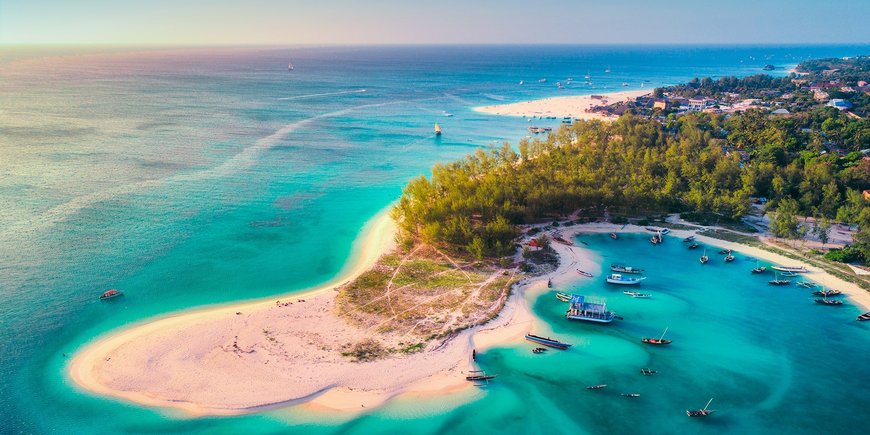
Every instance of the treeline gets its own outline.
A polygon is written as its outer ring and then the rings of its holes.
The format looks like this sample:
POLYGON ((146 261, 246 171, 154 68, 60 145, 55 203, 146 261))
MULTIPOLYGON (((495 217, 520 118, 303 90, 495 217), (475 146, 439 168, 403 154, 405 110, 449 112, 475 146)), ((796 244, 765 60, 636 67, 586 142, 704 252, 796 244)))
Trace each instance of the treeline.
POLYGON ((654 96, 661 97, 666 92, 686 98, 693 98, 699 96, 711 98, 720 98, 726 93, 740 94, 744 98, 757 98, 762 99, 775 92, 777 94, 796 91, 797 87, 792 82, 790 77, 774 77, 764 74, 760 74, 741 78, 733 77, 722 77, 716 80, 706 77, 702 79, 694 78, 687 83, 661 88, 657 88, 654 92, 654 96))
MULTIPOLYGON (((870 220, 867 202, 860 198, 860 189, 870 188, 870 162, 852 154, 844 158, 818 152, 793 133, 800 131, 799 122, 792 123, 750 113, 727 119, 719 115, 693 114, 669 119, 666 123, 627 115, 612 123, 585 121, 561 129, 544 140, 522 140, 514 150, 509 146, 478 151, 457 162, 435 165, 430 178, 420 177, 408 183, 394 212, 405 240, 419 240, 464 249, 479 257, 511 254, 517 231, 514 225, 569 214, 581 210, 594 217, 606 213, 639 216, 669 212, 690 211, 738 220, 749 211, 751 197, 769 197, 774 205, 787 198, 793 199, 801 212, 858 224, 864 214, 870 220), (749 160, 740 159, 744 151, 751 156, 749 160)), ((842 135, 846 120, 835 128, 842 135)))

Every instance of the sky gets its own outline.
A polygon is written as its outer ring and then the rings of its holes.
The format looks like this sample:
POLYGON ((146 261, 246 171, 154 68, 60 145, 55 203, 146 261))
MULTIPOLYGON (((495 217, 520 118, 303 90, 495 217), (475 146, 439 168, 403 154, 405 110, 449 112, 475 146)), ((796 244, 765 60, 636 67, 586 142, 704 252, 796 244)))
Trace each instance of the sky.
POLYGON ((306 44, 643 44, 664 43, 693 44, 751 44, 870 43, 870 0, 558 0, 354 0, 39 0, 0 0, 0 44, 5 45, 91 45, 283 45, 306 44))

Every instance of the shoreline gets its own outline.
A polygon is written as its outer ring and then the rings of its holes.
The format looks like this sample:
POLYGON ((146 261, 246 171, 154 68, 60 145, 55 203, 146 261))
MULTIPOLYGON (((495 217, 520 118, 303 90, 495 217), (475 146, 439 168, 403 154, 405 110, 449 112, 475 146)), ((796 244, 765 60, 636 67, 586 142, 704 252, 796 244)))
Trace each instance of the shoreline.
POLYGON ((597 119, 602 120, 610 120, 618 118, 598 113, 586 112, 589 108, 600 105, 607 105, 632 100, 638 97, 650 94, 653 90, 628 90, 603 93, 594 95, 604 97, 600 99, 593 99, 591 95, 560 96, 505 104, 475 107, 473 111, 494 115, 523 117, 528 118, 554 116, 558 118, 570 117, 574 119, 587 120, 597 119))

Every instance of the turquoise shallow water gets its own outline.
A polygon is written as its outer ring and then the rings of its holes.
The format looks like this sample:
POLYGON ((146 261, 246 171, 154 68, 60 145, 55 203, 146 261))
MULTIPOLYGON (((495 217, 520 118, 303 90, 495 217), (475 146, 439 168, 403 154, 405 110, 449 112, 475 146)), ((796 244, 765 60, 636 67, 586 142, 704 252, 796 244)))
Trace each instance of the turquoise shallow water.
POLYGON ((608 263, 612 255, 655 271, 644 287, 657 294, 652 300, 632 300, 591 282, 577 281, 584 291, 604 294, 627 321, 606 328, 563 321, 563 305, 544 295, 533 306, 547 327, 578 344, 569 352, 532 356, 526 346, 495 349, 480 356, 485 369, 503 374, 491 389, 444 398, 395 401, 382 410, 353 419, 307 415, 296 409, 232 418, 186 419, 167 411, 146 409, 80 393, 64 377, 65 355, 102 332, 170 311, 296 291, 325 281, 339 273, 363 224, 398 197, 405 182, 438 162, 457 158, 477 148, 525 136, 526 120, 476 114, 472 106, 560 95, 598 92, 677 82, 696 76, 759 73, 763 64, 789 65, 808 57, 855 55, 870 47, 458 47, 320 48, 138 52, 59 57, 19 50, 0 53, 0 346, 0 411, 2 432, 155 433, 321 432, 325 433, 514 431, 614 433, 642 427, 655 431, 724 429, 752 433, 783 427, 808 434, 822 429, 821 417, 847 407, 823 427, 852 430, 866 414, 866 399, 850 386, 867 381, 867 327, 853 323, 855 307, 817 307, 795 289, 755 288, 742 263, 700 269, 688 256, 684 264, 675 242, 654 250, 642 241, 624 252, 594 237, 585 239, 608 263), (712 394, 720 414, 701 425, 684 421, 683 408, 703 405, 712 394), (656 334, 667 325, 676 342, 670 349, 646 349, 636 341, 640 335, 656 334), (580 78, 590 71, 596 87, 574 85, 561 92, 553 84, 568 77, 580 78), (97 294, 112 286, 127 291, 124 298, 109 304, 96 301, 97 294), (662 377, 635 379, 637 367, 655 365, 662 377), (632 403, 614 395, 618 389, 636 389, 644 395, 632 403), (589 394, 581 387, 602 381, 614 386, 602 394, 589 394), (446 129, 440 140, 431 135, 436 120, 446 129), (293 74, 285 71, 288 58, 297 66, 293 74))

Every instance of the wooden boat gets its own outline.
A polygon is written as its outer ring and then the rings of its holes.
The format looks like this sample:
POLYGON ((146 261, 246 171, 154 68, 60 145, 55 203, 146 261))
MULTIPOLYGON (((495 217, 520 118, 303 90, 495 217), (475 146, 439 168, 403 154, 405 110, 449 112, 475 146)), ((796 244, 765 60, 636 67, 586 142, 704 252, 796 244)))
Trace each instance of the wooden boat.
POLYGON ((838 290, 828 289, 823 289, 818 291, 814 291, 812 294, 825 297, 838 296, 842 294, 842 292, 838 290))
POLYGON ((856 320, 859 321, 866 321, 870 320, 870 312, 866 312, 856 317, 856 320))
POLYGON ((757 274, 764 273, 767 269, 763 266, 759 266, 759 264, 757 260, 756 262, 756 267, 750 271, 752 272, 750 273, 757 274))
POLYGON ((526 334, 525 337, 526 340, 537 343, 542 345, 559 349, 564 350, 572 346, 571 344, 559 342, 558 340, 555 340, 548 337, 546 338, 531 334, 526 334))
POLYGON ((442 134, 442 130, 439 124, 435 122, 434 127, 434 132, 436 136, 440 136, 442 134))
POLYGON ((692 250, 695 249, 696 249, 701 246, 697 243, 691 243, 688 247, 688 249, 692 250))
POLYGON ((622 263, 612 263, 610 267, 611 271, 620 273, 635 274, 642 274, 644 270, 639 268, 635 268, 631 266, 628 266, 622 263))
POLYGON ((616 240, 618 239, 618 237, 616 233, 610 233, 610 235, 611 239, 616 240))
POLYGON ((466 380, 469 381, 487 381, 493 379, 497 377, 497 375, 486 375, 486 373, 481 371, 476 373, 480 373, 482 374, 477 374, 466 376, 466 380))
POLYGON ((797 286, 803 288, 813 288, 817 285, 816 284, 808 281, 803 281, 796 283, 797 286))
POLYGON ((689 236, 683 239, 683 242, 691 242, 695 240, 695 236, 693 235, 691 236, 689 236))
POLYGON ((579 275, 587 277, 592 277, 594 276, 590 273, 583 271, 579 269, 576 270, 576 271, 579 275))
POLYGON ((730 262, 734 261, 735 257, 729 253, 724 259, 725 262, 730 262))
POLYGON ((809 271, 803 266, 772 266, 771 268, 776 271, 794 273, 805 273, 809 271))
POLYGON ((830 300, 826 297, 822 299, 815 299, 815 302, 819 304, 828 305, 841 305, 844 303, 840 300, 834 299, 830 299, 830 300))
POLYGON ((663 338, 668 330, 668 328, 666 328, 663 333, 659 338, 642 338, 642 342, 649 344, 660 345, 664 345, 671 344, 673 340, 668 340, 663 338))
POLYGON ((649 376, 653 375, 657 373, 657 371, 653 370, 652 370, 649 368, 641 368, 640 371, 641 374, 645 376, 649 376))
POLYGON ((703 409, 697 410, 687 410, 686 412, 689 417, 706 417, 715 411, 707 409, 714 398, 711 398, 703 409))
POLYGON ((625 397, 629 397, 633 398, 640 397, 640 394, 638 393, 622 393, 621 396, 625 397))
POLYGON ((767 281, 769 285, 780 286, 789 285, 791 281, 786 279, 780 279, 777 272, 774 280, 767 281))
POLYGON ((705 264, 709 261, 709 257, 707 255, 706 250, 705 248, 704 254, 699 259, 699 260, 701 264, 705 264))
POLYGON ((730 254, 732 253, 731 249, 723 249, 719 251, 719 254, 730 254))
POLYGON ((651 294, 642 293, 631 291, 623 291, 624 294, 637 298, 647 298, 651 297, 651 294))
POLYGON ((547 350, 548 349, 539 347, 532 350, 533 353, 538 354, 543 353, 547 351, 547 350))
POLYGON ((607 384, 598 384, 600 385, 596 385, 588 386, 585 388, 588 390, 595 390, 602 389, 607 387, 607 384))
POLYGON ((111 289, 106 291, 99 297, 100 300, 104 300, 109 299, 120 296, 124 295, 123 294, 122 292, 115 289, 111 289))
POLYGON ((557 292, 556 294, 556 298, 561 301, 566 302, 570 302, 571 298, 571 295, 561 292, 557 292))
POLYGON ((627 277, 620 274, 615 273, 610 275, 606 279, 607 283, 622 285, 637 285, 647 277, 627 277))

